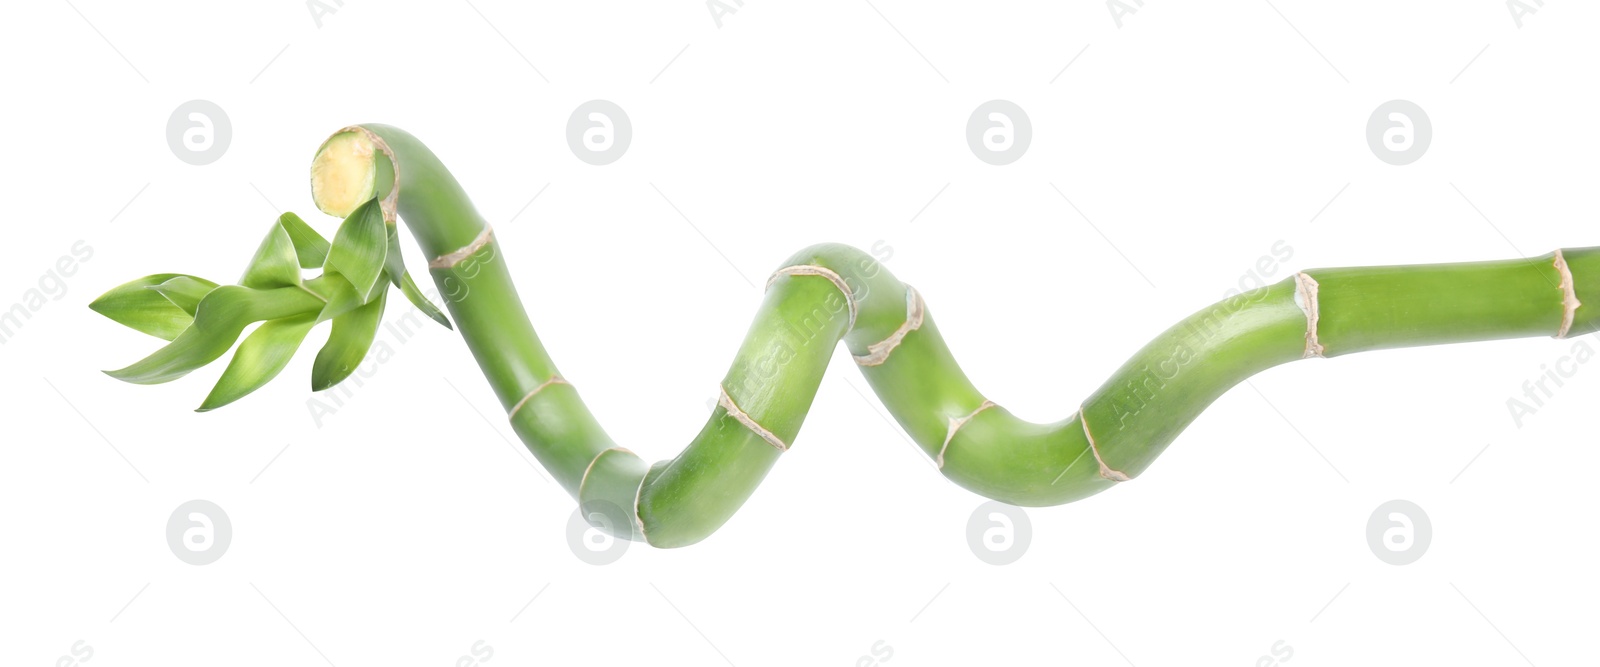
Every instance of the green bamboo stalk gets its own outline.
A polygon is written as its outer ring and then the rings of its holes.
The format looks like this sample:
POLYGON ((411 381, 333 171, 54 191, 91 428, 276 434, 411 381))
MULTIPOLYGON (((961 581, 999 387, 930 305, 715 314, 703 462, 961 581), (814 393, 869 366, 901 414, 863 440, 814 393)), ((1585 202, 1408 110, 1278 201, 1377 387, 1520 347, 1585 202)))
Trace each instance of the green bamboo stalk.
MULTIPOLYGON (((1021 506, 1055 505, 1081 499, 1138 476, 1216 398, 1250 375, 1285 362, 1378 349, 1532 336, 1566 337, 1600 330, 1600 248, 1563 249, 1538 258, 1472 263, 1306 270, 1273 285, 1242 293, 1193 314, 1148 343, 1063 421, 1029 424, 983 397, 956 363, 921 295, 862 251, 835 243, 811 246, 788 258, 768 282, 765 297, 722 384, 718 406, 698 435, 676 457, 651 464, 612 441, 556 367, 532 327, 510 278, 504 251, 453 176, 429 149, 407 132, 382 124, 345 127, 324 143, 313 162, 313 198, 322 211, 356 221, 361 205, 377 199, 386 224, 402 218, 431 261, 429 270, 470 350, 520 438, 560 484, 615 535, 661 547, 692 545, 721 527, 745 501, 798 435, 834 349, 842 341, 885 406, 948 479, 976 493, 1021 506)), ((103 310, 119 313, 153 303, 132 291, 171 279, 163 273, 119 288, 103 310)), ((118 320, 168 335, 182 316, 160 303, 157 321, 118 320)), ((153 371, 125 379, 161 381, 169 378, 153 371)), ((347 292, 358 292, 371 278, 363 272, 347 292)), ((320 302, 278 317, 319 312, 320 302)), ((323 255, 340 257, 339 240, 323 255)))

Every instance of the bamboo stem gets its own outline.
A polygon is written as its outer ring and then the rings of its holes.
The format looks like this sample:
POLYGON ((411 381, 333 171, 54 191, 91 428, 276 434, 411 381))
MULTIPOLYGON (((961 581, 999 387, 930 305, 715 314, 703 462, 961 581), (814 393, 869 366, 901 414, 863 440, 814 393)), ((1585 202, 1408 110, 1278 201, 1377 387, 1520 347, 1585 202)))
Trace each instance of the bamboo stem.
MULTIPOLYGON (((1274 285, 1241 294, 1192 315, 1144 346, 1066 420, 1032 425, 984 398, 957 365, 920 296, 866 254, 841 245, 817 245, 792 256, 777 272, 721 387, 722 400, 707 424, 677 457, 650 465, 611 440, 556 368, 532 328, 509 277, 504 253, 443 163, 415 138, 396 128, 369 124, 345 131, 371 135, 392 156, 398 212, 434 261, 432 273, 464 338, 523 441, 566 489, 584 503, 608 502, 629 514, 617 534, 667 548, 695 543, 721 526, 748 497, 797 435, 835 346, 842 339, 889 411, 950 479, 977 493, 1019 505, 1054 505, 1086 497, 1139 475, 1206 406, 1238 382, 1271 366, 1311 356, 1332 356, 1374 349, 1592 331, 1600 319, 1600 295, 1582 277, 1600 275, 1600 249, 1570 249, 1534 259, 1442 265, 1309 270, 1274 285)), ((319 156, 321 163, 352 164, 319 156)), ((329 147, 356 143, 330 140, 329 147)))

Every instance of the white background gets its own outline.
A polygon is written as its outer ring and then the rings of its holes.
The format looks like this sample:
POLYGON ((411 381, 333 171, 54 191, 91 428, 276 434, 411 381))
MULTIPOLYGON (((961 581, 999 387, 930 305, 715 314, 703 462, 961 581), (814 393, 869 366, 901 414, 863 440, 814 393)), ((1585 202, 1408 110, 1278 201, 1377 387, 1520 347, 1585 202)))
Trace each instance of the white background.
POLYGON ((652 460, 673 455, 695 434, 759 299, 757 285, 793 250, 821 240, 893 247, 888 267, 923 292, 953 350, 985 394, 1027 419, 1061 419, 1147 339, 1258 271, 1274 282, 1308 267, 1500 259, 1595 243, 1597 7, 1555 0, 1517 24, 1503 3, 1147 2, 1118 27, 1104 3, 747 2, 719 26, 702 3, 347 2, 317 23, 302 2, 143 4, 52 0, 11 6, 0 26, 7 253, 0 265, 0 309, 22 301, 79 239, 94 253, 0 350, 5 433, 0 455, 0 651, 8 665, 51 665, 81 640, 93 665, 338 664, 454 665, 482 639, 495 664, 854 665, 881 640, 890 664, 1371 664, 1567 664, 1590 660, 1597 621, 1593 412, 1600 373, 1584 366, 1518 426, 1506 402, 1583 343, 1543 338, 1374 353, 1281 366, 1224 395, 1139 480, 1071 506, 1031 510, 1033 545, 1015 565, 987 566, 968 549, 965 524, 982 499, 948 483, 900 436, 841 349, 799 439, 744 509, 705 543, 669 552, 637 546, 609 567, 579 562, 564 537, 573 504, 516 442, 459 338, 435 326, 408 340, 319 428, 307 406, 317 332, 277 382, 220 412, 193 414, 223 362, 168 385, 140 388, 99 374, 143 357, 158 344, 85 308, 101 291, 150 272, 187 272, 231 283, 280 209, 296 210, 330 237, 337 222, 314 211, 306 187, 308 159, 328 132, 355 121, 391 122, 430 142, 495 227, 531 315, 552 354, 617 440, 652 460), (567 115, 591 98, 620 104, 635 129, 629 152, 607 167, 581 163, 565 145, 567 115), (1008 167, 979 162, 964 141, 968 114, 991 98, 1016 102, 1033 120, 1032 147, 1008 167), (211 566, 181 563, 164 542, 168 514, 195 497, 218 503, 234 525, 231 548, 211 566), (1383 564, 1365 541, 1368 514, 1393 497, 1417 502, 1434 525, 1430 550, 1412 566, 1383 564), (1408 167, 1378 161, 1364 139, 1368 114, 1391 98, 1417 102, 1432 120, 1432 147, 1408 167), (191 98, 220 104, 234 128, 226 155, 206 167, 181 163, 165 142, 167 116, 191 98), (1294 250, 1288 262, 1256 264, 1280 240, 1294 250))

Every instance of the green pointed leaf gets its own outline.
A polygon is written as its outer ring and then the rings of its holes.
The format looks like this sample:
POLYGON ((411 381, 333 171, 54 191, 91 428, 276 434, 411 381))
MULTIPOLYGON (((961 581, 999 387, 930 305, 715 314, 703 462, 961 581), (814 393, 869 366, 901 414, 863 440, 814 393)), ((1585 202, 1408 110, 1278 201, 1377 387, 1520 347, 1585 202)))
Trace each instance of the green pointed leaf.
POLYGON ((321 391, 331 387, 347 378, 359 365, 365 357, 375 338, 385 307, 386 293, 381 293, 375 300, 354 310, 333 319, 330 336, 324 347, 319 351, 314 364, 312 376, 312 391, 321 391))
MULTIPOLYGON (((192 324, 165 346, 143 359, 122 369, 105 372, 112 377, 136 384, 156 384, 174 380, 218 358, 228 351, 247 325, 253 322, 314 312, 321 302, 299 287, 260 291, 238 286, 223 286, 212 290, 199 303, 192 324)), ((183 312, 174 306, 173 310, 183 312)))
POLYGON ((386 287, 378 284, 385 267, 388 243, 386 228, 377 199, 372 199, 356 209, 339 227, 329 253, 327 266, 343 275, 361 296, 363 302, 372 301, 374 290, 386 287))
POLYGON ((190 276, 178 275, 162 283, 147 288, 162 295, 173 305, 181 309, 192 317, 196 311, 199 301, 212 290, 216 289, 218 285, 210 281, 190 276))
POLYGON ((262 290, 299 285, 301 281, 300 266, 293 242, 283 225, 275 224, 264 239, 239 282, 239 284, 249 288, 262 290))
POLYGON ((306 269, 320 268, 325 264, 330 248, 328 241, 295 214, 291 212, 285 212, 279 217, 278 224, 283 227, 290 237, 301 268, 306 269))
POLYGON ((318 315, 318 322, 331 320, 363 305, 363 300, 348 280, 336 271, 330 270, 308 282, 306 287, 326 297, 327 301, 318 315))
POLYGON ((398 235, 397 225, 392 223, 386 223, 386 229, 387 240, 386 245, 385 272, 395 287, 400 287, 402 278, 406 273, 398 235))
POLYGON ((231 403, 251 393, 273 379, 287 364, 317 320, 315 314, 310 313, 269 321, 261 325, 241 343, 223 374, 196 412, 206 412, 231 403))
POLYGON ((192 316, 151 288, 170 280, 185 276, 178 274, 155 274, 126 283, 110 290, 89 304, 90 308, 114 321, 144 333, 171 341, 190 325, 192 316))
POLYGON ((409 301, 433 320, 448 329, 453 330, 453 326, 443 312, 424 296, 404 266, 396 225, 389 223, 387 231, 388 245, 385 271, 393 285, 399 288, 409 301))
POLYGON ((453 330, 453 326, 443 312, 429 300, 420 290, 408 272, 403 274, 400 287, 402 292, 413 305, 421 310, 436 322, 448 329, 453 330))

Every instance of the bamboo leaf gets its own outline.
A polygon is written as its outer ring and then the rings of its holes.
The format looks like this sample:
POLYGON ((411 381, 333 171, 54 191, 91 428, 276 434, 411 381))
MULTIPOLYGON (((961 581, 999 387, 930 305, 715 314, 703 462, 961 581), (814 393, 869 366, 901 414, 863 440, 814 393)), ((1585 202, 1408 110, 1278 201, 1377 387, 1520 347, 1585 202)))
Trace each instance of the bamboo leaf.
POLYGON ((291 212, 284 212, 277 222, 288 234, 292 242, 300 267, 304 269, 320 268, 325 264, 330 248, 328 241, 295 214, 291 212))
POLYGON ((388 246, 385 270, 392 283, 399 288, 409 301, 433 320, 448 329, 453 330, 453 326, 441 310, 424 296, 404 266, 396 225, 390 224, 387 231, 388 239, 388 246))
POLYGON ((347 279, 336 271, 331 269, 320 276, 307 282, 307 288, 315 291, 326 298, 326 302, 318 316, 318 322, 331 320, 363 305, 364 301, 347 279))
POLYGON ((207 280, 185 275, 177 275, 162 283, 147 288, 160 294, 173 305, 181 309, 192 318, 201 299, 212 290, 219 286, 207 280))
POLYGON ((386 228, 377 199, 372 199, 356 209, 339 227, 328 255, 327 266, 344 276, 361 296, 363 302, 371 301, 385 267, 388 244, 386 228))
POLYGON ((327 342, 317 355, 312 372, 312 391, 322 391, 335 385, 347 378, 359 365, 365 357, 375 338, 385 307, 386 293, 381 293, 375 300, 354 310, 333 319, 330 336, 327 342))
POLYGON ((404 265, 399 239, 397 224, 389 223, 386 230, 386 247, 385 272, 395 287, 401 287, 402 278, 407 272, 404 265))
POLYGON ((206 412, 231 403, 251 393, 273 379, 287 364, 317 320, 314 312, 270 321, 263 324, 241 343, 223 374, 196 412, 206 412))
POLYGON ((193 320, 192 314, 174 304, 153 288, 171 280, 190 277, 179 274, 155 274, 126 283, 110 290, 89 304, 90 308, 114 321, 144 333, 171 341, 177 337, 193 320))
POLYGON ((239 284, 249 288, 262 290, 283 287, 295 286, 301 284, 300 265, 293 242, 284 226, 275 223, 264 239, 240 280, 239 284))
MULTIPOLYGON (((253 290, 240 286, 223 286, 213 290, 200 300, 192 323, 168 344, 143 359, 122 369, 105 372, 112 377, 135 384, 155 384, 171 381, 219 358, 231 347, 248 324, 267 319, 289 316, 308 311, 318 302, 299 287, 264 291, 253 290)), ((174 306, 173 310, 183 312, 174 306)))
POLYGON ((403 274, 400 287, 402 292, 413 305, 423 311, 429 317, 447 329, 453 330, 453 326, 443 312, 429 300, 422 293, 408 272, 403 274))

